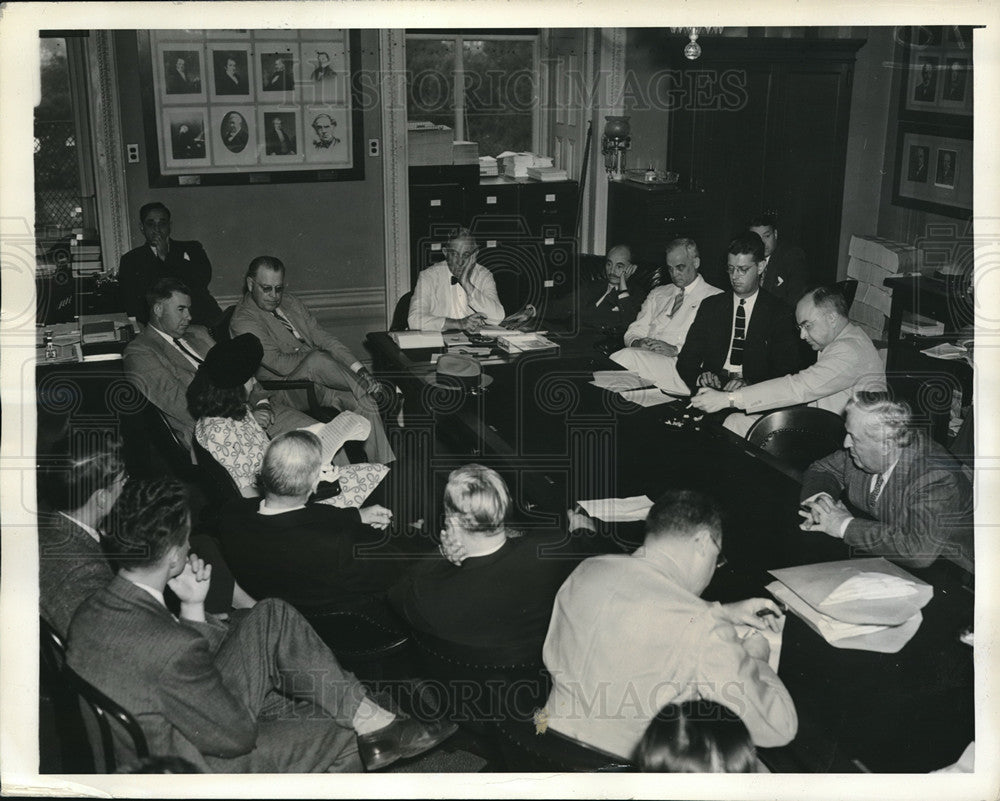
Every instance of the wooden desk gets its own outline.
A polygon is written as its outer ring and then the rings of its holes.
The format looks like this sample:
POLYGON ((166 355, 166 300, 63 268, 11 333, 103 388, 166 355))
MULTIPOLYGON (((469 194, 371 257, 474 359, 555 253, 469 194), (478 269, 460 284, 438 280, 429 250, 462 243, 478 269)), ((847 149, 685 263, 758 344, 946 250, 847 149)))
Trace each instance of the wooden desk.
MULTIPOLYGON (((418 386, 407 391, 407 428, 427 426, 426 463, 408 480, 438 498, 449 469, 474 460, 498 469, 512 491, 520 528, 559 526, 567 509, 581 499, 645 494, 654 499, 669 487, 691 487, 709 491, 719 501, 725 516, 724 550, 730 563, 717 572, 704 597, 725 602, 763 593, 771 569, 848 558, 843 541, 798 530, 799 483, 728 432, 708 426, 677 429, 663 424, 670 411, 664 406, 641 408, 588 384, 594 371, 611 365, 596 353, 592 356, 525 358, 485 369, 495 380, 483 394, 448 402, 418 386), (452 426, 445 437, 433 427, 452 426)), ((954 762, 974 735, 973 650, 958 641, 959 632, 972 623, 974 598, 961 572, 948 562, 910 572, 935 586, 935 595, 923 611, 924 621, 913 639, 896 655, 844 650, 831 646, 793 614, 786 622, 779 673, 796 703, 801 727, 795 740, 784 748, 762 750, 761 757, 772 770, 819 772, 925 772, 954 762)), ((581 543, 581 552, 631 550, 642 538, 642 525, 632 524, 602 526, 603 543, 581 543)), ((398 376, 429 371, 431 365, 416 367, 381 334, 368 337, 380 360, 395 364, 398 376)), ((422 451, 411 446, 396 452, 414 458, 422 451)))

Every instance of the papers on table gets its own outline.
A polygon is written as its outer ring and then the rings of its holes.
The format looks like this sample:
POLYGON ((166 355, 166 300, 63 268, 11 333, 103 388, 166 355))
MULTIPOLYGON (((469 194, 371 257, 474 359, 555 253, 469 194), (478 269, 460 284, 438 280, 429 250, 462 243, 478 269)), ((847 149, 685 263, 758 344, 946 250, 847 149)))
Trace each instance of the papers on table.
POLYGON ((891 653, 898 652, 916 632, 922 620, 920 609, 928 603, 933 594, 933 588, 883 558, 869 558, 803 566, 769 571, 778 580, 768 585, 767 590, 835 647, 891 653))
POLYGON ((440 331, 402 331, 398 332, 390 332, 390 336, 400 349, 407 349, 444 347, 444 339, 440 331))
POLYGON ((642 407, 647 407, 659 405, 671 402, 675 399, 670 396, 666 395, 660 390, 656 388, 647 388, 645 389, 621 391, 618 394, 630 401, 642 407))
POLYGON ((609 522, 631 522, 644 521, 653 503, 646 495, 624 498, 614 498, 577 501, 579 505, 592 517, 609 522))
POLYGON ((945 360, 960 360, 967 359, 971 353, 963 346, 949 343, 942 343, 935 346, 921 350, 921 353, 930 357, 945 360))
POLYGON ((618 392, 625 390, 634 390, 653 387, 652 383, 637 373, 626 370, 605 370, 594 372, 594 378, 590 383, 600 388, 618 392))

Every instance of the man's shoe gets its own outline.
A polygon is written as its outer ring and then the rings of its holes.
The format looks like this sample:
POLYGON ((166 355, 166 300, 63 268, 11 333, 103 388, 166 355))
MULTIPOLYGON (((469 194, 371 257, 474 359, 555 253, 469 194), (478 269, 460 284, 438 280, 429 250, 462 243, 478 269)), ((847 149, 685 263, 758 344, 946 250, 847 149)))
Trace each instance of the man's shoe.
POLYGON ((444 721, 428 723, 424 723, 414 719, 397 717, 392 723, 374 732, 358 737, 359 753, 368 771, 380 770, 399 760, 416 756, 434 747, 452 735, 458 728, 456 724, 444 721))

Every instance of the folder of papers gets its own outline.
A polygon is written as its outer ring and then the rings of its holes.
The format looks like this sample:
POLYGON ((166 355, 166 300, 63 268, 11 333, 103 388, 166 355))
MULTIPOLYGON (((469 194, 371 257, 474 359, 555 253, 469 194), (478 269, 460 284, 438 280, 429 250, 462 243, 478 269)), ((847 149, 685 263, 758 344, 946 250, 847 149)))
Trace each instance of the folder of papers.
POLYGON ((400 349, 435 348, 440 348, 444 347, 444 339, 441 332, 437 331, 402 331, 398 332, 390 332, 390 336, 400 349))

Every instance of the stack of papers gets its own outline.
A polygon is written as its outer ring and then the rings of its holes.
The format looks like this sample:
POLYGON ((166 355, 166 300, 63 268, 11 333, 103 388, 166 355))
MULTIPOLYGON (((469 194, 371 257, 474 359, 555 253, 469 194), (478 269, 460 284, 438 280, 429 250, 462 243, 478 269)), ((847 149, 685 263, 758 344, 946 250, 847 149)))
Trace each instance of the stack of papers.
POLYGON ((915 268, 917 258, 915 246, 878 237, 853 236, 849 248, 848 278, 858 280, 858 288, 849 314, 850 320, 864 329, 874 341, 883 337, 886 320, 890 313, 892 290, 884 288, 884 279, 915 268))
POLYGON ((594 372, 594 378, 590 383, 595 386, 612 391, 633 390, 652 387, 652 383, 637 373, 626 370, 606 370, 594 372))
POLYGON ((507 177, 522 178, 528 177, 528 168, 552 167, 552 158, 525 152, 517 152, 505 151, 497 157, 502 173, 507 177))
POLYGON ((653 504, 652 500, 646 495, 623 498, 613 498, 577 501, 578 503, 591 517, 609 522, 632 522, 644 520, 653 504))
POLYGON ((565 169, 550 167, 529 167, 527 170, 527 176, 531 179, 545 182, 554 181, 564 181, 568 179, 568 175, 565 169))
POLYGON ((494 177, 498 176, 498 164, 496 158, 489 156, 480 156, 478 159, 481 177, 494 177))
POLYGON ((945 331, 944 323, 922 315, 911 312, 904 313, 901 325, 901 332, 923 337, 939 336, 943 336, 945 331))
POLYGON ((390 336, 400 349, 433 348, 439 348, 444 347, 444 340, 440 331, 402 331, 400 332, 390 332, 390 336))

